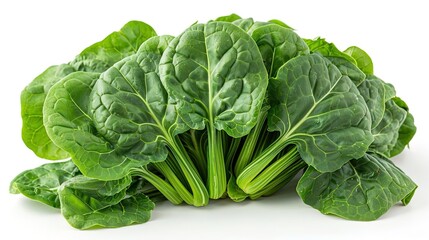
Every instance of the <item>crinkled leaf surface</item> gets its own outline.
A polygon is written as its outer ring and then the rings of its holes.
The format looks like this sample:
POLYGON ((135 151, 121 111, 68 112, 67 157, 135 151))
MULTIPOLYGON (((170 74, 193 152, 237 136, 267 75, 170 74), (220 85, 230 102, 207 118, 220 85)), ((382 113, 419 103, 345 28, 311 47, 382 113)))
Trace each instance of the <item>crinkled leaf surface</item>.
POLYGON ((55 160, 68 158, 68 154, 52 142, 48 136, 44 127, 42 109, 49 90, 54 84, 66 76, 76 71, 97 72, 102 72, 119 60, 136 52, 139 46, 148 38, 156 35, 155 31, 148 25, 142 22, 132 21, 124 25, 122 29, 109 35, 103 40, 92 45, 83 51, 72 61, 68 64, 64 64, 50 67, 32 81, 23 91, 21 95, 21 113, 23 121, 22 136, 24 143, 38 156, 43 158, 55 160))
POLYGON ((52 85, 76 70, 73 67, 67 64, 61 64, 63 65, 51 66, 33 80, 21 93, 21 106, 22 128, 22 138, 27 147, 33 151, 38 156, 46 159, 50 159, 54 160, 59 159, 64 159, 68 157, 68 153, 64 151, 53 143, 48 136, 44 127, 42 111, 44 102, 47 94, 52 85))
POLYGON ((213 126, 219 130, 225 130, 230 136, 239 137, 246 135, 255 124, 264 97, 267 84, 267 74, 257 47, 251 37, 237 27, 228 22, 210 22, 206 24, 197 24, 192 26, 172 41, 162 58, 160 65, 160 71, 161 79, 171 97, 178 102, 178 112, 188 126, 194 129, 204 129, 206 124, 213 126))
POLYGON ((313 40, 309 39, 304 39, 307 44, 309 48, 312 53, 319 53, 324 56, 327 57, 338 57, 343 58, 347 60, 355 65, 357 65, 356 61, 354 58, 347 54, 341 51, 332 43, 327 42, 324 38, 318 38, 313 40))
POLYGON ((389 157, 391 151, 395 146, 398 139, 399 135, 400 128, 407 116, 407 112, 403 109, 396 105, 396 103, 392 100, 388 100, 385 105, 385 109, 383 117, 380 123, 376 127, 371 130, 374 136, 374 141, 371 143, 369 151, 373 151, 383 155, 389 157))
POLYGON ((399 129, 398 136, 395 146, 390 150, 389 156, 392 157, 401 153, 404 149, 409 143, 414 136, 416 132, 416 127, 414 123, 414 118, 412 114, 410 113, 407 105, 403 100, 398 97, 395 97, 391 99, 395 102, 395 104, 403 109, 407 112, 406 117, 399 129))
POLYGON ((257 28, 253 31, 251 36, 255 41, 261 53, 264 64, 268 72, 268 75, 274 77, 281 66, 289 60, 295 57, 300 55, 309 54, 309 50, 304 40, 299 37, 296 33, 291 30, 275 24, 269 24, 257 28))
POLYGON ((124 155, 132 159, 151 160, 165 160, 167 153, 164 143, 179 133, 185 132, 189 128, 182 122, 176 113, 174 104, 168 104, 168 96, 159 78, 158 71, 159 62, 162 54, 172 37, 154 37, 144 43, 137 54, 119 62, 102 74, 94 87, 91 106, 95 125, 98 131, 124 155))
POLYGON ((45 104, 45 125, 52 140, 72 155, 73 160, 82 172, 87 176, 105 180, 112 180, 121 178, 127 175, 131 168, 140 167, 152 162, 166 160, 167 150, 159 135, 166 131, 179 132, 176 122, 178 118, 175 113, 167 103, 167 95, 163 92, 161 83, 156 72, 160 56, 167 43, 167 38, 156 37, 141 46, 141 52, 122 60, 101 75, 90 73, 81 72, 70 75, 54 86, 49 94, 45 104))
POLYGON ((370 146, 369 151, 378 153, 388 157, 398 141, 400 128, 407 117, 407 111, 398 106, 393 99, 396 94, 392 85, 385 82, 373 75, 370 75, 358 88, 361 95, 365 100, 371 115, 372 123, 372 129, 371 131, 374 137, 374 141, 370 146))
POLYGON ((297 188, 297 192, 305 203, 317 209, 323 213, 335 215, 346 219, 366 221, 373 220, 378 218, 399 201, 403 201, 404 205, 408 203, 417 187, 415 183, 389 160, 374 154, 367 154, 361 158, 354 159, 347 163, 338 170, 333 172, 323 173, 318 172, 315 168, 309 167, 299 181, 297 188))
POLYGON ((155 206, 144 194, 140 193, 133 195, 127 195, 127 189, 131 183, 131 177, 128 176, 122 179, 111 181, 102 181, 81 176, 72 179, 62 184, 59 190, 59 194, 61 203, 61 212, 68 222, 74 227, 80 229, 85 229, 97 227, 118 227, 125 226, 137 223, 142 223, 149 220, 151 211, 155 206))
POLYGON ((277 76, 270 81, 269 92, 271 109, 268 114, 268 126, 270 131, 280 131, 279 141, 296 144, 299 152, 306 163, 320 171, 324 172, 337 170, 350 159, 362 157, 373 139, 370 129, 370 116, 364 100, 360 95, 356 87, 348 77, 343 75, 330 61, 317 54, 298 56, 289 61, 279 69, 277 76))
POLYGON ((22 172, 13 179, 10 186, 10 192, 16 194, 20 193, 29 198, 43 203, 56 208, 60 208, 60 203, 57 191, 61 184, 69 179, 81 174, 78 169, 72 161, 68 160, 63 162, 57 162, 45 164, 39 167, 22 172))
POLYGON ((330 60, 340 71, 344 75, 348 76, 352 80, 357 87, 364 81, 366 76, 364 72, 360 69, 355 59, 347 54, 341 51, 332 43, 327 42, 326 39, 318 38, 314 40, 306 39, 305 41, 310 49, 310 51, 314 53, 318 53, 330 60))

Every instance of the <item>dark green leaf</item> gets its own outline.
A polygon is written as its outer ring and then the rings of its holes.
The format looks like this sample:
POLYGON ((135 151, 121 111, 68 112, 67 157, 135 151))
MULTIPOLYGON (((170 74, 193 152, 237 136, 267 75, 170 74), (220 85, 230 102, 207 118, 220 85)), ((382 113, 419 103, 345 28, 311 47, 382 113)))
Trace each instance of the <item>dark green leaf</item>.
POLYGON ((391 152, 395 146, 399 146, 402 144, 398 142, 400 129, 407 117, 407 111, 397 105, 393 99, 396 94, 394 87, 390 84, 385 83, 385 82, 373 75, 370 75, 358 88, 362 97, 364 98, 371 114, 372 124, 372 129, 371 131, 374 136, 374 140, 370 146, 369 151, 377 153, 387 157, 391 157, 391 152))
POLYGON ((260 54, 254 41, 245 33, 234 25, 224 22, 210 22, 206 25, 200 24, 194 25, 172 41, 169 47, 164 54, 160 64, 160 71, 161 79, 172 98, 178 102, 178 112, 186 123, 193 129, 204 129, 206 124, 214 127, 219 130, 225 130, 230 136, 239 137, 246 135, 255 124, 264 97, 267 84, 267 74, 264 68, 260 54))
POLYGON ((408 203, 417 187, 415 183, 389 160, 376 155, 368 154, 361 158, 352 160, 336 171, 328 173, 321 173, 310 166, 300 180, 297 187, 297 192, 305 203, 317 209, 323 213, 335 215, 346 219, 366 221, 374 220, 378 218, 399 201, 408 203))
POLYGON ((389 157, 391 151, 395 146, 398 139, 399 135, 400 128, 407 116, 407 112, 401 108, 397 106, 393 100, 388 100, 385 105, 385 109, 382 120, 377 126, 372 129, 372 132, 374 136, 374 140, 371 144, 369 150, 383 155, 389 157))
POLYGON ((148 25, 142 22, 132 21, 124 25, 120 31, 114 32, 101 41, 92 45, 83 51, 72 61, 68 64, 64 64, 50 67, 30 83, 23 91, 21 95, 21 113, 23 121, 22 136, 24 143, 38 156, 43 158, 55 160, 67 158, 68 154, 60 148, 55 145, 48 136, 45 129, 42 111, 43 105, 49 90, 54 84, 66 76, 76 71, 97 72, 102 72, 119 60, 136 52, 139 46, 148 38, 156 35, 155 31, 148 25))
POLYGON ((398 97, 394 97, 392 100, 394 101, 396 105, 397 105, 406 111, 407 113, 406 117, 399 129, 398 136, 395 146, 391 149, 390 153, 390 157, 396 156, 397 155, 403 151, 406 146, 408 146, 409 143, 414 136, 416 132, 416 127, 414 124, 414 119, 410 112, 407 110, 409 110, 407 105, 403 100, 398 97))
POLYGON ((57 162, 45 164, 33 169, 27 170, 21 173, 12 180, 10 187, 10 192, 16 194, 20 193, 29 198, 43 203, 56 208, 60 208, 60 203, 57 191, 61 184, 73 177, 80 174, 78 169, 71 160, 61 162, 57 162))
POLYGON ((127 189, 131 182, 131 177, 128 176, 122 179, 111 181, 101 181, 82 176, 78 176, 62 184, 59 190, 59 194, 61 203, 61 212, 68 222, 74 227, 80 229, 85 229, 97 227, 118 227, 125 226, 137 223, 142 223, 149 220, 151 211, 155 206, 142 192, 135 195, 127 195, 127 189))
POLYGON ((208 187, 211 198, 219 198, 223 196, 226 190, 226 175, 223 149, 221 143, 223 133, 219 130, 224 130, 229 136, 237 138, 248 134, 255 125, 263 102, 268 81, 266 70, 256 44, 250 36, 233 24, 225 22, 210 22, 205 24, 195 24, 173 40, 163 55, 160 65, 160 73, 161 79, 170 97, 178 104, 177 109, 179 115, 190 128, 200 130, 206 128, 208 133, 208 149, 207 153, 208 177, 208 187))
POLYGON ((358 68, 357 64, 354 58, 353 58, 337 49, 335 45, 326 41, 325 39, 319 38, 318 39, 312 40, 306 39, 305 41, 308 45, 311 52, 315 53, 316 52, 322 55, 331 61, 340 71, 344 75, 349 77, 357 87, 364 81, 366 76, 364 72, 358 68))
POLYGON ((299 37, 296 33, 289 29, 273 24, 269 24, 256 28, 253 32, 251 36, 255 41, 260 51, 266 68, 269 76, 274 77, 276 74, 279 67, 280 67, 289 60, 295 57, 300 55, 309 54, 309 50, 304 40, 299 37))
POLYGON ((296 144, 301 157, 310 165, 323 172, 339 169, 342 165, 351 159, 363 156, 373 139, 370 130, 370 116, 364 100, 360 95, 356 87, 347 76, 343 76, 339 70, 329 61, 317 54, 298 56, 289 61, 279 69, 277 77, 270 81, 269 91, 271 109, 268 114, 268 127, 270 131, 280 131, 280 136, 275 144, 296 144))
POLYGON ((71 154, 73 160, 85 176, 95 176, 101 179, 109 180, 121 178, 128 174, 129 169, 133 167, 141 166, 142 162, 138 161, 129 160, 124 156, 116 151, 114 147, 96 131, 89 108, 89 103, 88 98, 99 75, 95 73, 77 72, 69 75, 53 86, 47 97, 44 107, 44 123, 48 134, 52 141, 71 154))
POLYGON ((338 57, 343 58, 347 60, 355 65, 357 65, 356 60, 352 57, 347 54, 342 52, 332 43, 327 42, 324 38, 319 38, 312 40, 308 39, 304 39, 307 44, 311 52, 315 53, 316 52, 321 54, 326 57, 338 57))
POLYGON ((366 76, 358 67, 348 60, 344 58, 340 57, 331 57, 327 56, 326 58, 330 60, 339 70, 342 74, 349 77, 356 86, 360 86, 361 83, 365 81, 366 76))

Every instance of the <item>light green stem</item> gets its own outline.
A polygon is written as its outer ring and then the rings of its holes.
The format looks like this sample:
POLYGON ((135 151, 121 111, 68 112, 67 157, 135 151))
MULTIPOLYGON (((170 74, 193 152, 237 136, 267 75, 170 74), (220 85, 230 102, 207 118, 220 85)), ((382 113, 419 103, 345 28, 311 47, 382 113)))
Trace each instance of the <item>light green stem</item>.
POLYGON ((184 201, 183 200, 174 188, 168 183, 161 178, 144 168, 140 168, 142 169, 137 169, 136 172, 141 173, 139 174, 156 188, 172 203, 177 205, 182 203, 184 201))
POLYGON ((237 177, 237 184, 242 190, 246 192, 248 185, 268 166, 282 150, 287 144, 282 138, 279 138, 271 144, 263 151, 249 164, 245 168, 237 177))
POLYGON ((248 194, 254 194, 264 189, 266 186, 289 166, 291 165, 300 158, 299 154, 296 147, 294 147, 288 152, 266 168, 255 177, 252 181, 247 184, 246 188, 241 189, 248 194))
POLYGON ((174 137, 176 138, 170 139, 170 145, 172 152, 176 159, 183 173, 191 188, 194 200, 193 203, 194 206, 204 206, 208 204, 209 199, 207 190, 195 166, 190 159, 184 147, 178 137, 174 137))
POLYGON ((208 186, 210 198, 217 199, 222 197, 226 191, 226 172, 223 152, 222 143, 222 132, 215 129, 214 126, 209 126, 208 131, 208 150, 207 154, 208 164, 208 186))
POLYGON ((192 205, 194 201, 192 194, 190 193, 178 178, 177 176, 166 162, 159 162, 154 164, 155 167, 166 177, 169 182, 180 196, 187 204, 192 205))
POLYGON ((194 161, 197 168, 202 178, 205 179, 207 176, 207 165, 206 158, 204 153, 204 149, 202 148, 203 144, 201 142, 204 138, 200 137, 199 141, 196 135, 197 130, 191 129, 190 131, 191 139, 194 149, 193 149, 195 157, 194 161))
POLYGON ((253 200, 263 196, 267 196, 271 195, 275 193, 282 188, 294 178, 298 172, 306 166, 307 166, 305 162, 301 159, 297 159, 293 164, 288 167, 273 180, 263 188, 263 189, 256 193, 249 196, 253 200))
POLYGON ((256 125, 246 137, 245 141, 238 157, 234 170, 236 175, 238 176, 251 161, 255 150, 255 147, 258 142, 259 139, 260 141, 261 136, 260 134, 263 128, 266 118, 268 110, 268 107, 264 107, 266 108, 262 108, 260 113, 258 116, 258 121, 256 125))

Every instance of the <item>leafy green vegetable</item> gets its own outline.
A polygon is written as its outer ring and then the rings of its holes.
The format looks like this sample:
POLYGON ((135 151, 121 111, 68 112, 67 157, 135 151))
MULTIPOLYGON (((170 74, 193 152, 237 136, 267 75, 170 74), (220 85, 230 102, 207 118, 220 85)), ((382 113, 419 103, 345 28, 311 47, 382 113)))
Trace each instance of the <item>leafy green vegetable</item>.
POLYGON ((268 114, 268 131, 280 131, 280 136, 251 162, 236 179, 238 184, 246 193, 253 179, 289 144, 297 145, 297 150, 304 161, 318 170, 324 172, 335 171, 351 159, 362 157, 373 139, 370 130, 370 117, 367 106, 355 86, 347 76, 342 75, 338 69, 330 62, 317 54, 298 56, 289 61, 279 69, 276 78, 271 79, 269 91, 271 109, 268 114))
POLYGON ((207 127, 208 137, 207 159, 208 169, 208 186, 210 197, 215 199, 223 196, 226 190, 226 173, 222 145, 222 138, 221 129, 234 138, 245 136, 255 126, 265 93, 267 82, 267 74, 262 61, 261 56, 255 43, 250 36, 237 27, 227 22, 210 22, 205 24, 195 24, 173 40, 163 55, 160 65, 160 71, 161 79, 169 95, 178 103, 177 110, 179 115, 190 128, 200 130, 207 127))
POLYGON ((60 208, 60 203, 57 191, 62 183, 80 174, 78 169, 70 159, 69 161, 51 163, 45 164, 33 169, 27 170, 19 174, 12 180, 9 191, 14 194, 18 194, 20 193, 29 198, 43 203, 56 208, 60 208))
POLYGON ((50 67, 32 81, 21 93, 21 106, 22 128, 22 138, 27 147, 33 151, 37 156, 48 159, 64 159, 68 157, 68 153, 58 147, 51 141, 46 132, 43 122, 43 117, 42 113, 43 105, 47 94, 52 85, 76 70, 73 67, 67 64, 61 64, 63 65, 52 66, 50 67))
POLYGON ((130 195, 127 194, 127 189, 131 182, 131 177, 126 177, 122 179, 110 181, 101 181, 89 178, 83 176, 79 176, 71 179, 60 186, 59 193, 61 204, 61 211, 66 220, 74 227, 80 229, 85 229, 99 227, 118 227, 125 226, 137 223, 143 223, 149 220, 151 212, 155 205, 150 201, 148 197, 141 193, 130 195))
POLYGON ((23 122, 22 133, 22 137, 24 142, 37 156, 52 160, 68 158, 68 153, 54 144, 47 135, 43 121, 42 109, 48 92, 52 86, 63 78, 76 71, 95 72, 102 72, 119 60, 136 52, 139 46, 146 40, 156 34, 152 27, 142 22, 135 21, 131 21, 126 24, 118 32, 114 32, 101 41, 90 46, 83 51, 72 61, 68 64, 64 64, 50 67, 37 77, 22 91, 21 98, 21 114, 23 122))
POLYGON ((233 22, 242 18, 236 14, 232 14, 230 15, 223 16, 216 18, 215 22, 216 21, 231 22, 233 22))
POLYGON ((418 186, 389 160, 380 156, 373 154, 367 154, 361 158, 352 160, 344 165, 337 171, 325 173, 320 173, 316 169, 309 167, 299 182, 297 188, 298 193, 305 203, 317 209, 325 214, 332 214, 346 219, 366 221, 377 219, 391 207, 399 201, 402 201, 406 206, 418 186))
POLYGON ((312 40, 306 39, 305 41, 310 49, 311 52, 316 53, 316 52, 322 55, 326 58, 330 60, 340 71, 344 75, 348 76, 353 82, 357 87, 364 81, 366 76, 364 72, 359 67, 355 59, 347 54, 338 50, 334 44, 328 42, 324 39, 320 38, 316 38, 318 39, 312 40))
POLYGON ((402 152, 414 136, 416 128, 407 104, 397 96, 394 86, 375 76, 370 55, 354 45, 342 52, 333 44, 321 38, 303 40, 285 23, 276 19, 263 22, 230 14, 204 24, 194 24, 177 36, 157 36, 154 30, 145 23, 132 21, 103 40, 87 48, 69 63, 50 67, 26 87, 21 95, 24 143, 40 157, 53 160, 71 158, 67 161, 51 163, 22 172, 11 182, 10 190, 59 209, 71 226, 80 229, 127 226, 148 221, 155 202, 167 200, 176 205, 184 203, 195 206, 206 206, 209 200, 228 197, 236 202, 273 195, 294 178, 299 177, 297 192, 304 202, 324 213, 354 220, 375 220, 399 201, 408 204, 418 186, 388 159, 402 152))
POLYGON ((395 97, 391 99, 395 102, 395 104, 403 109, 407 112, 406 117, 399 129, 398 136, 398 138, 395 145, 391 150, 390 148, 390 157, 396 156, 397 155, 403 151, 404 149, 409 143, 414 136, 416 132, 416 127, 414 124, 414 118, 409 111, 407 104, 401 99, 399 97, 395 97))
POLYGON ((371 59, 367 53, 363 50, 358 47, 354 46, 347 48, 344 52, 354 58, 358 67, 367 75, 373 75, 373 63, 371 59))

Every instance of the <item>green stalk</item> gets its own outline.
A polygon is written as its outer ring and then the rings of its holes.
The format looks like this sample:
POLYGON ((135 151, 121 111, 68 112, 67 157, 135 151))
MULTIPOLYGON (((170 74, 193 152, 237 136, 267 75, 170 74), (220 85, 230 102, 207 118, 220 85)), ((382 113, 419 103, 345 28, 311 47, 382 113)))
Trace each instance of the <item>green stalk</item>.
POLYGON ((245 188, 241 189, 248 194, 254 194, 262 190, 274 179, 288 167, 296 161, 300 159, 300 157, 296 147, 294 147, 286 154, 281 157, 276 161, 270 165, 256 176, 252 181, 247 184, 245 188))
POLYGON ((204 150, 202 146, 201 141, 203 141, 203 140, 202 136, 198 141, 196 134, 197 130, 191 129, 190 131, 191 139, 193 146, 193 150, 195 157, 194 162, 196 166, 198 169, 198 171, 203 179, 206 179, 207 175, 207 166, 206 157, 204 153, 204 150))
MULTIPOLYGON (((232 165, 238 149, 239 149, 241 141, 241 138, 235 138, 229 137, 229 144, 228 151, 226 154, 226 160, 225 160, 227 168, 230 169, 232 168, 230 168, 232 165)), ((226 136, 226 133, 225 134, 226 136)))
POLYGON ((166 162, 156 162, 158 163, 154 163, 154 165, 166 178, 180 196, 187 204, 192 205, 194 201, 192 194, 190 193, 178 178, 177 176, 166 162))
POLYGON ((179 180, 186 188, 189 192, 191 190, 189 185, 178 163, 171 152, 170 151, 165 162, 173 172, 179 180))
POLYGON ((169 140, 171 151, 174 156, 191 188, 193 196, 193 206, 204 206, 208 204, 209 199, 207 190, 195 166, 190 159, 184 147, 178 137, 169 140))
POLYGON ((245 168, 237 177, 237 184, 241 189, 247 193, 245 189, 247 189, 249 184, 271 163, 282 150, 286 147, 287 143, 283 138, 279 138, 271 144, 263 151, 249 164, 245 168))
POLYGON ((170 202, 177 205, 182 203, 184 201, 183 200, 177 192, 171 185, 155 174, 151 172, 147 169, 143 167, 135 170, 137 172, 145 179, 161 192, 170 202))
POLYGON ((260 112, 257 123, 255 126, 246 137, 245 141, 241 150, 234 169, 236 175, 238 176, 250 162, 254 153, 256 144, 258 143, 258 140, 261 140, 261 134, 260 134, 265 124, 268 111, 268 107, 263 107, 260 112))
POLYGON ((217 199, 222 197, 226 191, 226 172, 222 144, 222 132, 215 129, 214 126, 208 126, 208 149, 207 153, 208 165, 208 177, 207 182, 210 198, 217 199))
POLYGON ((256 193, 249 196, 252 200, 259 198, 263 196, 267 196, 271 195, 275 193, 282 188, 293 179, 296 175, 301 170, 306 166, 307 166, 305 162, 301 159, 299 158, 291 165, 285 169, 273 180, 263 188, 263 189, 256 193))

